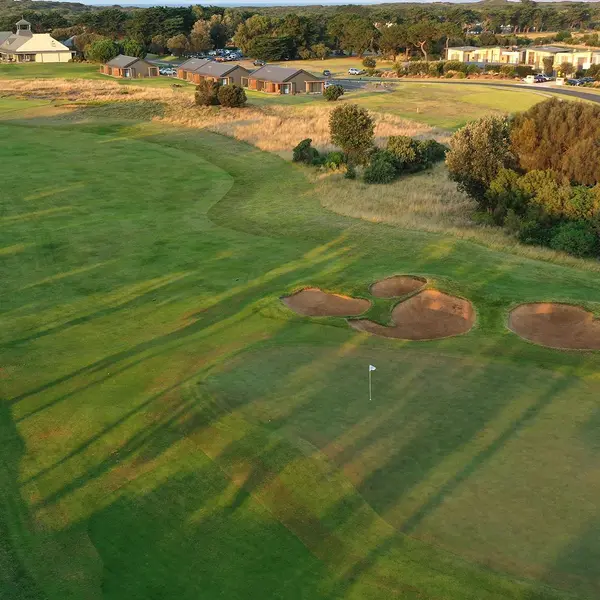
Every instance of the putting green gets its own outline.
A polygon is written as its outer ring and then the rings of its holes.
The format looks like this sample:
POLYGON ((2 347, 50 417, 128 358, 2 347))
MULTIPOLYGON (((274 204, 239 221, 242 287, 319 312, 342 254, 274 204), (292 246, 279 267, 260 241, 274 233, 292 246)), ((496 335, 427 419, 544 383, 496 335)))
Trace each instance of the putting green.
MULTIPOLYGON (((0 124, 0 156, 8 182, 3 191, 1 262, 2 267, 0 453, 0 594, 12 598, 140 598, 424 599, 595 598, 599 589, 600 396, 599 353, 566 353, 530 344, 506 329, 507 312, 518 303, 559 300, 598 309, 600 277, 596 272, 524 259, 449 237, 356 221, 323 211, 301 169, 232 139, 202 132, 103 123, 53 127, 43 120, 0 124), (398 273, 419 273, 436 289, 471 301, 477 312, 476 326, 464 336, 429 342, 404 342, 356 333, 341 319, 296 317, 278 299, 306 285, 366 298, 371 283, 398 273), (373 402, 368 401, 367 365, 373 364, 373 402)), ((395 300, 378 298, 364 318, 388 320, 395 300)))

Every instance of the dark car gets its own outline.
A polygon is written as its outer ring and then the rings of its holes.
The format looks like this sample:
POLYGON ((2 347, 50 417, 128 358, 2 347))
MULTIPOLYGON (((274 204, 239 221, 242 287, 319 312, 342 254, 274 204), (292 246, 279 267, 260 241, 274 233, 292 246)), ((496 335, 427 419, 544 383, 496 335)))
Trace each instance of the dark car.
POLYGON ((578 79, 568 79, 566 83, 569 85, 574 86, 580 86, 584 84, 584 83, 582 80, 578 79))
POLYGON ((266 64, 265 61, 256 59, 258 60, 256 60, 253 62, 254 66, 264 66, 266 64))
POLYGON ((330 77, 331 75, 331 71, 327 69, 326 69, 321 73, 326 77, 330 77))

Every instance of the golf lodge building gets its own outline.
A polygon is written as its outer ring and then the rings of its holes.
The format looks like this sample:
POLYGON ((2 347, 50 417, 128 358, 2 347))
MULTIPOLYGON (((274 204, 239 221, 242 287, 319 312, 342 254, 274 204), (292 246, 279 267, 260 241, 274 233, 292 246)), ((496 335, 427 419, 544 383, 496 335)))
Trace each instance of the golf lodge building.
POLYGON ((246 78, 242 78, 242 86, 252 90, 275 94, 295 94, 299 93, 316 94, 323 94, 325 81, 302 69, 266 65, 253 72, 246 78))
POLYGON ((16 32, 8 31, 0 32, 0 60, 4 62, 20 63, 27 62, 49 63, 68 62, 72 59, 73 52, 66 46, 47 33, 34 34, 31 30, 31 24, 22 18, 16 24, 16 32))
POLYGON ((158 77, 160 68, 140 58, 123 55, 119 55, 105 64, 101 68, 101 73, 115 77, 130 78, 135 79, 139 78, 158 77))

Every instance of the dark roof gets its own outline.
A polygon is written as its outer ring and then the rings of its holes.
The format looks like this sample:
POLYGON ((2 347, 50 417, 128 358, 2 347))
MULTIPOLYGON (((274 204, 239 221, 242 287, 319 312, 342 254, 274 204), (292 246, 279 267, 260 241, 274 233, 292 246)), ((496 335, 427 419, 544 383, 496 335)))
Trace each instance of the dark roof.
POLYGON ((226 63, 221 63, 213 61, 209 61, 193 71, 201 75, 219 77, 223 77, 237 68, 244 68, 239 65, 228 64, 226 63))
POLYGON ((13 35, 12 31, 0 31, 0 45, 4 43, 7 39, 13 35))
POLYGON ((302 69, 297 69, 285 67, 281 67, 272 65, 266 65, 251 73, 251 78, 278 83, 282 83, 287 81, 300 73, 304 73, 316 81, 321 79, 313 75, 302 69))
POLYGON ((124 55, 119 55, 105 64, 108 66, 120 68, 126 68, 136 62, 142 60, 137 57, 133 57, 124 55))
POLYGON ((192 58, 186 61, 177 67, 179 69, 189 71, 194 71, 205 64, 212 61, 206 59, 192 58))

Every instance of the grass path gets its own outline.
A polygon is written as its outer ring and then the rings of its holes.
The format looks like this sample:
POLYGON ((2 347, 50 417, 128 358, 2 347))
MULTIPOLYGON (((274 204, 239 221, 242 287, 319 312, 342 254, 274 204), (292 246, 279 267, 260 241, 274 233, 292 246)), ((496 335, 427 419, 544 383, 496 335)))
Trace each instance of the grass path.
MULTIPOLYGON (((239 142, 206 132, 100 123, 47 128, 39 121, 0 123, 0 155, 7 172, 28 174, 3 200, 1 351, 3 360, 0 423, 0 533, 1 591, 15 598, 195 598, 502 599, 593 598, 600 587, 597 496, 600 489, 597 353, 562 353, 530 345, 505 329, 506 312, 513 304, 531 300, 575 301, 599 311, 600 277, 587 271, 512 256, 457 239, 358 221, 322 210, 301 169, 239 142), (364 297, 372 280, 395 273, 423 274, 439 289, 470 298, 477 308, 477 325, 469 335, 437 342, 405 343, 357 334, 340 319, 303 319, 283 308, 278 297, 306 284, 364 297), (365 397, 366 365, 377 364, 373 403, 365 397)), ((385 321, 393 304, 377 302, 372 314, 385 321)))

